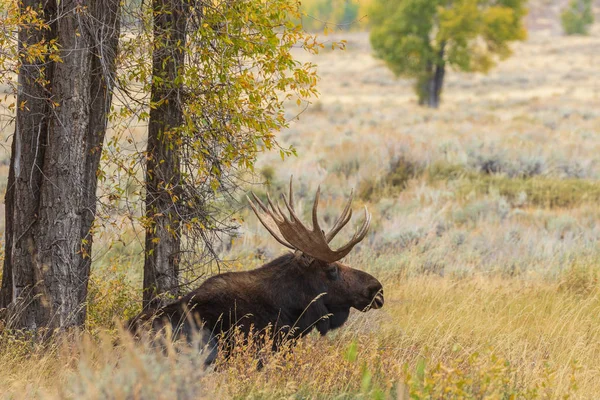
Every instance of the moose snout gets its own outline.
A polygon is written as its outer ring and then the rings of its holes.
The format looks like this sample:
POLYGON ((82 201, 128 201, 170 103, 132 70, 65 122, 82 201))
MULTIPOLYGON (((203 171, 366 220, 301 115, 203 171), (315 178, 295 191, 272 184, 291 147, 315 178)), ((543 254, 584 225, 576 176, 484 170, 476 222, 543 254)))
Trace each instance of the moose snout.
POLYGON ((370 296, 368 296, 372 299, 371 302, 371 308, 376 309, 383 307, 384 303, 383 287, 381 285, 377 285, 370 288, 370 296))

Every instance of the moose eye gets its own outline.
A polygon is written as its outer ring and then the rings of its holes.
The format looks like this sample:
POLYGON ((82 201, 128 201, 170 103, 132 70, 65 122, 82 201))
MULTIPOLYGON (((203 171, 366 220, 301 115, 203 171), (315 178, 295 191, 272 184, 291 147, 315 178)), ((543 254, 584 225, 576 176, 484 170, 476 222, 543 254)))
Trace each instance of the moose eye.
POLYGON ((337 280, 338 278, 338 269, 337 265, 328 265, 326 269, 326 274, 329 280, 337 280))

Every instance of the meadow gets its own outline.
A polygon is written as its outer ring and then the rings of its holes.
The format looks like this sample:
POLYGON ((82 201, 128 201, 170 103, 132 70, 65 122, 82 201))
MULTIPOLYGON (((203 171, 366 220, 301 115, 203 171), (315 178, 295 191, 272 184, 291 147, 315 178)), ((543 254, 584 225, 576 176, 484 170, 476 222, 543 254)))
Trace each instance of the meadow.
MULTIPOLYGON (((134 232, 119 245, 109 241, 110 234, 96 242, 87 332, 44 347, 10 336, 0 336, 0 398, 146 399, 251 398, 423 399, 428 398, 595 398, 600 391, 600 208, 600 133, 600 32, 596 29, 590 37, 564 37, 550 30, 532 30, 527 41, 514 46, 514 55, 487 75, 449 72, 440 110, 418 108, 410 80, 395 79, 382 63, 372 58, 367 33, 345 33, 330 38, 348 40, 346 51, 325 51, 311 59, 319 65, 319 98, 306 110, 289 106, 289 118, 299 115, 279 137, 281 143, 295 146, 299 155, 282 161, 277 153, 262 155, 256 169, 268 185, 251 187, 255 192, 280 192, 293 173, 300 205, 307 213, 318 184, 322 190, 321 214, 327 221, 336 216, 352 188, 355 194, 354 210, 366 205, 374 216, 369 235, 344 261, 377 276, 384 285, 386 304, 381 310, 352 314, 348 325, 325 337, 310 334, 290 352, 267 354, 265 367, 258 372, 252 348, 242 348, 215 370, 203 371, 199 357, 189 350, 172 348, 160 353, 118 331, 118 321, 133 315, 139 308, 142 254, 134 232)), ((242 211, 242 229, 223 256, 230 259, 229 270, 252 268, 284 252, 252 215, 242 211)), ((7 165, 0 166, 5 178, 7 165)))

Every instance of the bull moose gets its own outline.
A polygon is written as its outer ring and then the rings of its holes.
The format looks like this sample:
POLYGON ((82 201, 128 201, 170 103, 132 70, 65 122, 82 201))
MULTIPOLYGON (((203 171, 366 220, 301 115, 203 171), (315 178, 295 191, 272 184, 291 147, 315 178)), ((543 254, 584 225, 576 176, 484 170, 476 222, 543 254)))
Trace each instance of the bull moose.
MULTIPOLYGON (((210 339, 208 343, 215 343, 220 334, 228 332, 236 326, 246 336, 252 328, 259 331, 267 329, 286 338, 299 338, 316 328, 321 335, 346 323, 351 307, 362 311, 381 308, 384 303, 382 284, 371 275, 339 262, 357 244, 365 238, 372 218, 365 206, 364 222, 347 244, 334 251, 329 244, 343 227, 350 221, 352 214, 352 194, 332 228, 326 233, 320 228, 317 212, 321 188, 316 191, 312 212, 313 229, 309 229, 298 217, 295 210, 292 180, 290 178, 289 199, 282 193, 282 199, 290 217, 267 194, 267 206, 252 192, 256 204, 248 198, 251 207, 261 223, 277 241, 294 252, 282 256, 256 269, 242 272, 227 272, 209 278, 195 290, 154 312, 144 312, 129 322, 129 328, 135 331, 146 323, 156 330, 163 328, 167 325, 189 338, 194 332, 205 332, 210 339)), ((214 349, 205 362, 211 363, 217 354, 214 349)), ((280 342, 275 339, 273 346, 275 351, 280 342)))

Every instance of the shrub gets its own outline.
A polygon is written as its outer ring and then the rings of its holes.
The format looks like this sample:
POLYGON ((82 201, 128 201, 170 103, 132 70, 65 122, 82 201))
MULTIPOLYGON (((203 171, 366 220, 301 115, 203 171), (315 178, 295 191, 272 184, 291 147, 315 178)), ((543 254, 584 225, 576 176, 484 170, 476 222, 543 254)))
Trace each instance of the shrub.
POLYGON ((421 163, 408 159, 404 154, 391 158, 389 169, 381 178, 373 180, 370 179, 361 181, 358 188, 359 197, 364 200, 371 200, 377 197, 381 197, 385 195, 389 195, 405 189, 409 181, 422 175, 425 170, 421 163))
POLYGON ((88 286, 87 327, 91 333, 95 333, 101 330, 108 328, 114 329, 116 320, 124 321, 134 316, 140 311, 141 301, 141 294, 138 287, 135 287, 129 280, 124 272, 119 270, 114 266, 110 266, 100 271, 97 270, 92 272, 88 286))
POLYGON ((431 165, 427 172, 428 183, 432 183, 436 181, 442 181, 455 180, 465 176, 468 173, 464 167, 459 165, 444 163, 446 162, 438 162, 431 165))
POLYGON ((360 169, 360 155, 352 148, 345 144, 341 146, 340 151, 338 155, 335 159, 331 161, 331 165, 329 168, 329 173, 340 175, 347 180, 351 177, 357 174, 360 169))
POLYGON ((594 18, 592 10, 592 0, 571 0, 568 6, 563 11, 561 15, 561 22, 564 30, 567 35, 587 35, 589 31, 589 28, 594 21, 594 18))
POLYGON ((266 165, 260 170, 260 174, 264 180, 267 185, 269 185, 274 181, 276 177, 276 173, 275 168, 271 165, 266 165))
POLYGON ((470 152, 468 165, 473 169, 479 172, 487 174, 505 174, 511 177, 515 177, 526 178, 544 174, 547 169, 545 159, 538 157, 526 157, 522 156, 516 159, 510 158, 506 152, 502 151, 501 152, 493 151, 481 153, 470 152))
POLYGON ((579 179, 559 179, 543 177, 524 178, 510 178, 498 175, 484 175, 471 179, 463 180, 458 186, 457 191, 458 197, 466 197, 473 192, 480 194, 484 194, 494 190, 498 191, 499 195, 506 197, 512 203, 523 203, 522 199, 525 195, 527 203, 538 207, 573 207, 586 202, 600 202, 600 183, 579 179))
POLYGON ((428 182, 432 184, 441 181, 455 181, 454 188, 456 196, 460 199, 467 199, 472 193, 480 195, 495 191, 513 204, 519 206, 527 204, 539 207, 573 207, 583 203, 596 202, 600 201, 600 183, 593 180, 572 178, 562 179, 548 176, 525 174, 522 169, 520 175, 495 174, 479 168, 477 172, 458 165, 453 165, 442 163, 435 163, 427 171, 428 182))
POLYGON ((302 27, 308 31, 320 31, 325 29, 335 27, 348 30, 358 25, 360 4, 355 0, 310 0, 302 3, 303 14, 302 27))

